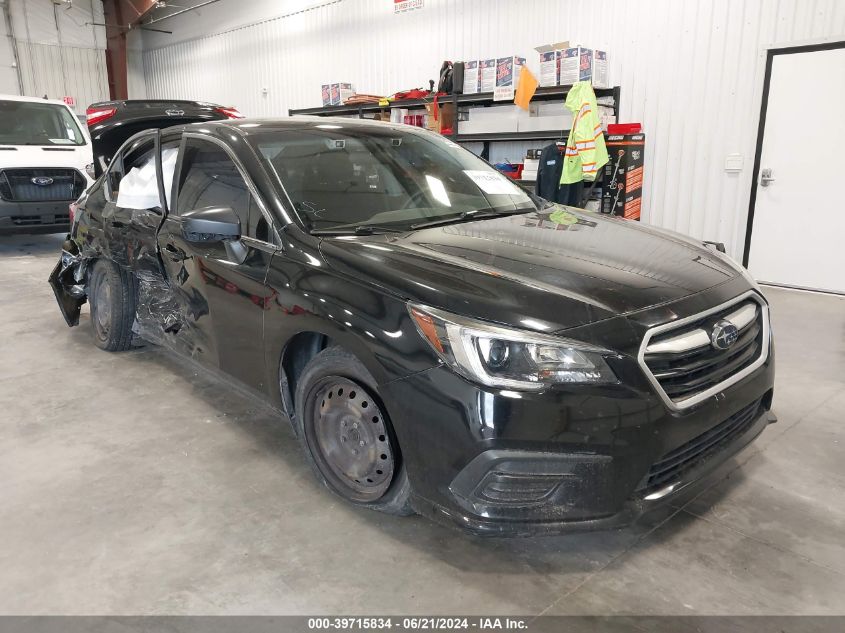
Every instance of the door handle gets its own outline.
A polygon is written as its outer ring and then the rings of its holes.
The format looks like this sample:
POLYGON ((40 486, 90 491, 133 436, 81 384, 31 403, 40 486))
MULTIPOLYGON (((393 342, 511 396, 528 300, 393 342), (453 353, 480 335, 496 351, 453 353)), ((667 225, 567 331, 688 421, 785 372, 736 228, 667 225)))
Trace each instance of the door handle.
POLYGON ((768 187, 775 179, 772 175, 772 168, 765 168, 761 170, 760 185, 764 187, 768 187))

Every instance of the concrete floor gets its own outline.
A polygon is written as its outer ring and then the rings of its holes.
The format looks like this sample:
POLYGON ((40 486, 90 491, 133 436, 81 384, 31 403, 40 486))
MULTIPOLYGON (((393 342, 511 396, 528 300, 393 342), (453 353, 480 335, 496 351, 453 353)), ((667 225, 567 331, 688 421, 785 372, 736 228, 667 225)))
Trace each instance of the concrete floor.
POLYGON ((80 328, 66 328, 45 280, 59 253, 60 236, 0 237, 0 614, 254 614, 258 613, 429 614, 845 614, 845 298, 772 289, 765 292, 772 302, 778 361, 775 409, 781 420, 710 482, 702 493, 630 530, 517 540, 476 539, 418 518, 394 518, 348 507, 316 485, 284 420, 236 391, 155 347, 117 355, 101 352, 91 345, 87 312, 80 328))

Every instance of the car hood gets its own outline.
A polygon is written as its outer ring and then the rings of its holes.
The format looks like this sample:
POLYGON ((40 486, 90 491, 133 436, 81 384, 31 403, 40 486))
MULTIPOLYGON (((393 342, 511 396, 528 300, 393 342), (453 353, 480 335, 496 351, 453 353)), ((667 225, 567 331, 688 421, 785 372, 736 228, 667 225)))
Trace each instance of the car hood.
POLYGON ((71 167, 84 169, 86 165, 92 162, 92 146, 86 142, 86 145, 50 145, 46 146, 36 145, 0 145, 0 166, 9 168, 18 167, 71 167))
POLYGON ((364 237, 335 237, 322 240, 321 250, 329 265, 358 279, 367 279, 398 296, 462 315, 539 331, 553 332, 636 311, 689 296, 734 278, 740 273, 704 246, 680 235, 631 222, 557 206, 547 211, 428 228, 400 235, 386 234, 364 237))
POLYGON ((72 168, 77 170, 86 178, 87 186, 91 185, 94 181, 87 175, 86 166, 93 161, 91 144, 79 145, 64 145, 39 146, 31 145, 0 145, 0 169, 11 168, 72 168))

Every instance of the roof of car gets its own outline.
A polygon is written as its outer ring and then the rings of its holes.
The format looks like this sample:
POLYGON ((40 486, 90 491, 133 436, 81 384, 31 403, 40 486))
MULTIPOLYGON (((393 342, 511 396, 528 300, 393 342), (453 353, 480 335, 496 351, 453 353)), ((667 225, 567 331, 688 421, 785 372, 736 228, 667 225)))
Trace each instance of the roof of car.
POLYGON ((114 106, 124 106, 145 104, 150 105, 166 105, 181 104, 198 106, 203 107, 220 107, 219 104, 208 102, 179 99, 125 99, 121 100, 114 100, 92 103, 89 107, 93 108, 97 107, 114 106))
POLYGON ((31 102, 36 103, 45 103, 57 105, 66 106, 67 104, 60 100, 46 99, 39 97, 34 97, 15 95, 0 94, 0 100, 11 101, 31 102))
MULTIPOLYGON (((247 135, 254 132, 262 132, 279 130, 302 129, 327 126, 352 127, 363 129, 369 128, 375 130, 384 129, 384 125, 395 126, 400 125, 395 123, 375 120, 337 117, 328 117, 302 115, 284 117, 231 119, 202 123, 193 124, 185 127, 219 126, 237 128, 242 134, 247 135)), ((423 129, 410 126, 402 126, 412 131, 423 129)))

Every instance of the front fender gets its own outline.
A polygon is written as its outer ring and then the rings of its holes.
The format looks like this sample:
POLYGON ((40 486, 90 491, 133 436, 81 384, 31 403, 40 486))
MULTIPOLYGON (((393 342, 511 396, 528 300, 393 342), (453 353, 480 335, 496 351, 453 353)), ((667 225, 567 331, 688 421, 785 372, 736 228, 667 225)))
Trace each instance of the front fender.
POLYGON ((273 305, 265 312, 264 333, 268 388, 272 390, 271 399, 278 405, 282 405, 278 386, 285 378, 280 371, 280 364, 287 345, 298 334, 309 332, 323 335, 358 358, 380 385, 429 368, 437 364, 438 360, 420 336, 407 310, 405 301, 362 281, 349 278, 323 266, 305 266, 282 255, 273 258, 268 275, 269 294, 274 297, 273 305))

